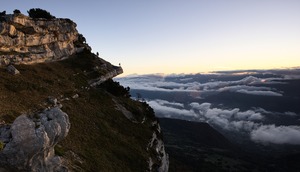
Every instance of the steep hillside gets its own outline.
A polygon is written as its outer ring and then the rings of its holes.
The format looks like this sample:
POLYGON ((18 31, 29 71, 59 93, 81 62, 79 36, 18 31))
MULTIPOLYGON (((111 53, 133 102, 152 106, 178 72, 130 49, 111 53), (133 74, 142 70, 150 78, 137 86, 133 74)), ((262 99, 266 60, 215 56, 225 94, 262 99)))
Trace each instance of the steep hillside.
MULTIPOLYGON (((12 55, 22 55, 22 53, 13 51, 9 52, 3 49, 9 46, 5 40, 0 47, 1 56, 3 61, 13 63, 15 67, 20 73, 15 75, 8 73, 5 62, 0 69, 0 171, 105 171, 168 171, 168 157, 164 150, 160 128, 152 108, 146 104, 130 99, 129 89, 121 86, 116 82, 112 81, 111 78, 123 72, 121 67, 114 66, 90 52, 88 46, 81 44, 82 48, 81 52, 75 51, 63 58, 55 56, 47 64, 37 60, 30 65, 14 61, 12 55)), ((34 29, 40 26, 40 22, 35 22, 36 26, 31 27, 34 29)), ((11 50, 20 45, 12 43, 11 50)), ((46 20, 50 22, 61 21, 61 19, 46 20)), ((49 51, 61 51, 60 47, 49 51)), ((26 55, 31 55, 31 51, 27 50, 26 55)), ((64 25, 57 24, 64 29, 64 25)), ((6 25, 0 22, 1 26, 6 25)), ((24 17, 31 21, 32 19, 24 17)))

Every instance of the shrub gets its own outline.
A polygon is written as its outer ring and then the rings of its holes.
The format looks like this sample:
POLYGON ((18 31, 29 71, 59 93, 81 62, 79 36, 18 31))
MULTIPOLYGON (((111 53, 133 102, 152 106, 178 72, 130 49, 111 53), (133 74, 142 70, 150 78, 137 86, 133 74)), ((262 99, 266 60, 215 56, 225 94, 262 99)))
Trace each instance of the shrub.
MULTIPOLYGON (((0 22, 5 22, 7 20, 5 18, 0 16, 0 22)), ((1 54, 0 53, 0 55, 1 55, 1 54)))
POLYGON ((16 9, 12 12, 15 14, 20 14, 22 12, 20 10, 16 9))
POLYGON ((51 15, 48 11, 38 8, 34 8, 30 9, 29 11, 27 11, 30 17, 33 18, 40 18, 51 19, 55 18, 55 17, 51 15))
POLYGON ((86 43, 86 38, 81 34, 79 34, 78 37, 78 41, 81 43, 86 43))
POLYGON ((120 82, 116 82, 111 79, 108 79, 108 80, 101 84, 100 87, 105 89, 110 93, 115 96, 124 97, 129 97, 127 98, 131 97, 130 92, 130 88, 128 87, 124 88, 123 86, 118 83, 120 82))
POLYGON ((57 145, 54 147, 55 155, 62 156, 66 153, 65 152, 62 146, 58 145, 57 145))
POLYGON ((4 149, 5 143, 1 141, 0 142, 0 151, 2 151, 4 149))
POLYGON ((0 16, 5 16, 6 15, 6 11, 2 11, 4 12, 0 12, 0 16))

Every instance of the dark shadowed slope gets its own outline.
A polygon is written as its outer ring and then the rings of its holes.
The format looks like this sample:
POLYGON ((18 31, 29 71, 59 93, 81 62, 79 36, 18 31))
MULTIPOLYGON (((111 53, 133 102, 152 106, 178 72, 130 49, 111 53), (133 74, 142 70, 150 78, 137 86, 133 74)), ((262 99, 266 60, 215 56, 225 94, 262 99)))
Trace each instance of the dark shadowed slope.
POLYGON ((160 122, 164 136, 164 140, 167 152, 169 153, 170 159, 170 171, 249 171, 247 170, 254 167, 250 163, 246 162, 239 157, 239 153, 238 149, 221 134, 206 123, 186 121, 182 120, 165 118, 160 118, 160 122))
MULTIPOLYGON (((227 149, 229 150, 233 148, 233 146, 224 136, 214 129, 207 123, 187 121, 168 118, 159 118, 163 132, 170 137, 174 135, 180 136, 180 138, 184 143, 188 143, 192 145, 204 147, 209 148, 214 148, 227 149)), ((172 144, 172 140, 166 140, 168 144, 172 144)))

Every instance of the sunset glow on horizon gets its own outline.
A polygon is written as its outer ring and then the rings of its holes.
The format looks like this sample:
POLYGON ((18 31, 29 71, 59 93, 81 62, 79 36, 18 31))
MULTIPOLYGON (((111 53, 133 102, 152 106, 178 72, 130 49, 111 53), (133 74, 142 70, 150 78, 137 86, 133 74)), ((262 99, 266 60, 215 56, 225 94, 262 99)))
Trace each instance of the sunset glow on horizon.
POLYGON ((69 3, 72 1, 52 2, 42 2, 30 1, 22 2, 13 0, 2 5, 0 11, 6 10, 10 14, 14 9, 18 9, 25 14, 31 8, 40 8, 45 9, 55 16, 60 18, 69 18, 77 23, 77 28, 86 38, 94 53, 99 52, 101 57, 115 65, 121 64, 124 70, 123 76, 131 74, 169 73, 191 73, 208 72, 220 70, 261 69, 288 68, 300 66, 300 0, 249 0, 245 1, 233 0, 216 0, 208 1, 204 0, 194 1, 169 0, 161 1, 156 0, 152 1, 98 1, 69 3))

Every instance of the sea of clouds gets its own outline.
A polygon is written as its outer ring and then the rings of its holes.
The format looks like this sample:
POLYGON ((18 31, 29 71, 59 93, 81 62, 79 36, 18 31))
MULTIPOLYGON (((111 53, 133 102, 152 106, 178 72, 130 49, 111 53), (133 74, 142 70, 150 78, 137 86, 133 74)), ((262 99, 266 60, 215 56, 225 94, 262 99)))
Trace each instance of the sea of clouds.
POLYGON ((218 76, 231 75, 238 75, 235 73, 219 73, 209 76, 213 79, 199 80, 194 79, 200 76, 199 74, 193 75, 171 75, 167 76, 161 75, 146 75, 132 76, 115 79, 124 86, 129 87, 134 90, 140 90, 158 92, 179 93, 177 92, 191 93, 191 95, 195 95, 192 102, 185 103, 165 100, 163 97, 155 99, 150 99, 144 96, 144 99, 154 110, 158 117, 162 117, 182 119, 209 123, 210 125, 223 130, 246 134, 254 142, 265 144, 285 144, 300 145, 300 114, 293 112, 274 112, 258 107, 254 107, 248 110, 242 110, 238 107, 234 108, 230 108, 214 106, 213 102, 198 103, 197 99, 205 100, 205 96, 216 95, 222 92, 231 92, 261 96, 275 96, 273 97, 283 96, 284 92, 273 88, 269 85, 276 84, 286 84, 284 81, 288 79, 300 79, 300 69, 295 72, 287 71, 268 73, 270 75, 251 75, 247 74, 240 77, 233 77, 238 79, 217 80, 218 76), (299 125, 280 125, 269 123, 268 117, 271 115, 281 116, 283 118, 292 118, 299 121, 299 125))
POLYGON ((277 126, 273 124, 263 124, 267 117, 263 114, 273 114, 285 116, 297 116, 297 114, 293 112, 287 112, 283 113, 277 112, 270 112, 260 108, 245 111, 241 111, 239 108, 229 109, 223 109, 212 107, 211 103, 202 103, 200 104, 196 102, 191 103, 187 106, 179 103, 165 101, 165 100, 156 99, 147 101, 148 104, 154 109, 155 113, 161 117, 162 117, 191 120, 193 121, 206 122, 213 126, 229 131, 240 132, 244 133, 249 134, 250 139, 256 142, 266 144, 270 143, 281 144, 287 144, 300 145, 300 126, 293 125, 287 126, 277 126))

